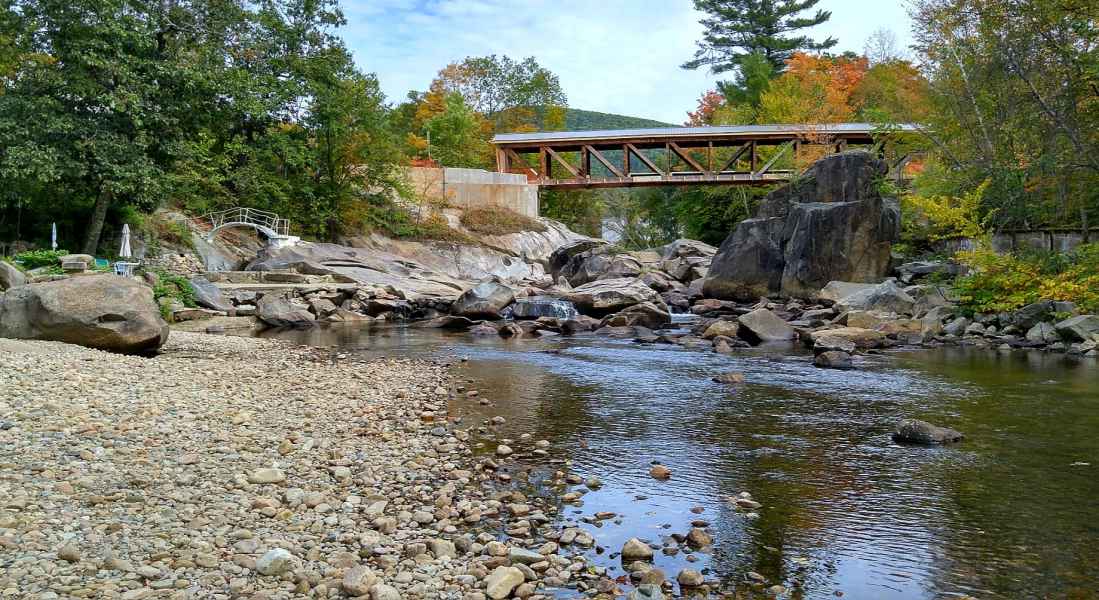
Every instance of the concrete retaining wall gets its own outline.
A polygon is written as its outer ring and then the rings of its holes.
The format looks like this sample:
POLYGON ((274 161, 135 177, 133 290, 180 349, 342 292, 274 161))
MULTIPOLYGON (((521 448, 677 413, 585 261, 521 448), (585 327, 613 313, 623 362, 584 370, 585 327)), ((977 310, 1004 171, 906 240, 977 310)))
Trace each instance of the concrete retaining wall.
POLYGON ((445 200, 448 205, 459 208, 474 208, 492 205, 501 206, 528 217, 537 218, 539 213, 538 186, 527 183, 526 175, 491 172, 478 169, 413 167, 409 169, 409 179, 414 191, 431 200, 438 201, 445 200))
MULTIPOLYGON (((992 241, 993 249, 1001 254, 1014 251, 1031 250, 1067 252, 1086 242, 1082 231, 1050 230, 1037 230, 1035 231, 1007 232, 994 235, 992 241)), ((936 249, 949 252, 974 249, 976 245, 975 241, 968 238, 963 239, 943 240, 936 244, 936 249)), ((1088 242, 1099 242, 1099 229, 1094 229, 1089 231, 1088 242)))

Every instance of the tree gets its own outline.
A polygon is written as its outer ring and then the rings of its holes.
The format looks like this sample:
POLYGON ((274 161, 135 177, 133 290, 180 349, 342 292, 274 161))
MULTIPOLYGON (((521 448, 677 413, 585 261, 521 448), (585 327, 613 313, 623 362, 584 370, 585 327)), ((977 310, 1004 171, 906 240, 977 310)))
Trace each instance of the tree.
POLYGON ((897 39, 895 34, 892 30, 883 27, 876 30, 868 37, 864 45, 864 55, 871 65, 876 65, 904 59, 903 53, 897 46, 897 39))
POLYGON ((492 121, 496 132, 520 130, 524 127, 541 129, 548 116, 551 120, 556 117, 563 123, 563 114, 549 112, 567 105, 567 98, 556 75, 538 63, 533 56, 517 62, 507 56, 490 55, 485 57, 468 57, 462 61, 448 65, 440 71, 436 79, 446 92, 458 92, 469 107, 492 121))
POLYGON ((466 104, 462 95, 456 92, 451 92, 445 95, 444 110, 427 120, 425 128, 430 135, 429 155, 444 167, 487 166, 488 143, 479 116, 466 104))
POLYGON ((769 62, 774 73, 780 73, 793 53, 800 50, 826 50, 838 42, 830 36, 820 43, 805 35, 793 35, 794 33, 826 22, 831 16, 830 11, 818 10, 810 17, 797 16, 815 6, 820 0, 694 0, 695 9, 708 14, 700 22, 706 30, 693 59, 683 64, 682 68, 693 69, 706 66, 715 74, 738 70, 747 56, 757 52, 769 62))
POLYGON ((929 169, 929 176, 916 182, 947 196, 962 196, 987 179, 990 183, 981 210, 995 213, 995 227, 1027 227, 1074 224, 1084 227, 1099 216, 1099 103, 1094 102, 1099 84, 1099 7, 1093 3, 1067 3, 1056 0, 1011 0, 1004 2, 981 2, 974 0, 920 0, 913 5, 916 47, 928 79, 932 108, 927 116, 940 168, 929 169))

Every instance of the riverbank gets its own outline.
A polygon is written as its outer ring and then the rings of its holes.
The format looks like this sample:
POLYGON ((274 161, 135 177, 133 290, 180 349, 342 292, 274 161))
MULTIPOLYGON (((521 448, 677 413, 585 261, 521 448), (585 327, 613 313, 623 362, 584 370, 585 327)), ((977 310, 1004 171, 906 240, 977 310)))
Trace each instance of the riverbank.
POLYGON ((2 597, 189 598, 317 598, 337 593, 388 600, 403 597, 530 597, 547 581, 565 586, 576 581, 586 566, 552 542, 528 551, 551 509, 511 491, 493 489, 495 461, 473 462, 464 432, 451 429, 445 419, 450 380, 445 365, 417 360, 355 360, 352 356, 267 340, 174 332, 160 354, 151 358, 118 355, 56 342, 0 340, 0 447, 4 448, 0 481, 0 544, 6 556, 0 586, 2 597), (509 530, 508 545, 481 530, 509 530))

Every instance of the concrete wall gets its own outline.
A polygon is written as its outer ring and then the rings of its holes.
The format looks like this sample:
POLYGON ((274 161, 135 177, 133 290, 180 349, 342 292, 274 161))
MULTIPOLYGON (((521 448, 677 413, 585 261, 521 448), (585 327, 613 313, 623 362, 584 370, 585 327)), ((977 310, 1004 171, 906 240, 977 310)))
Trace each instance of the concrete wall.
POLYGON ((473 208, 491 205, 501 206, 528 217, 537 218, 539 213, 538 186, 529 184, 525 175, 491 172, 478 169, 411 167, 409 171, 409 179, 414 191, 431 200, 440 201, 444 199, 448 205, 459 208, 473 208))
MULTIPOLYGON (((1037 231, 1007 232, 994 235, 992 241, 993 249, 999 253, 1004 253, 1029 249, 1034 250, 1065 252, 1070 251, 1084 243, 1085 239, 1081 231, 1051 230, 1035 230, 1037 231)), ((977 247, 973 239, 966 239, 943 240, 936 244, 936 248, 942 251, 949 251, 968 250, 977 247)), ((1088 241, 1093 242, 1099 241, 1099 229, 1094 229, 1089 232, 1088 241)))

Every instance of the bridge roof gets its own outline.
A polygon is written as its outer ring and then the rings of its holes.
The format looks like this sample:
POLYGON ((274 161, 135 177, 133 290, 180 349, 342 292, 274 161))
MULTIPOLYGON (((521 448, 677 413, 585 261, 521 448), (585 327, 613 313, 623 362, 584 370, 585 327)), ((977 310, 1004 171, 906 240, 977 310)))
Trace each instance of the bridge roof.
MULTIPOLYGON (((605 142, 614 140, 653 139, 681 140, 687 138, 727 138, 742 137, 748 139, 776 136, 788 136, 799 133, 867 137, 877 131, 879 126, 871 123, 839 123, 841 124, 795 125, 790 124, 654 128, 582 131, 562 131, 497 134, 492 141, 495 145, 525 145, 549 142, 563 143, 596 142, 605 142)), ((912 124, 902 124, 897 127, 904 132, 916 131, 917 127, 912 124)))

